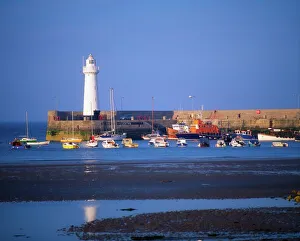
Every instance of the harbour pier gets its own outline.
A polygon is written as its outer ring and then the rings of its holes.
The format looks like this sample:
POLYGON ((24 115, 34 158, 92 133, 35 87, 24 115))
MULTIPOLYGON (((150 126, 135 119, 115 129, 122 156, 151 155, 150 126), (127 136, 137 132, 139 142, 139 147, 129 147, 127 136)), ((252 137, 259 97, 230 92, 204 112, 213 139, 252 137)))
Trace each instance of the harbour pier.
MULTIPOLYGON (((166 128, 171 126, 176 123, 183 122, 190 125, 194 119, 201 119, 205 122, 209 122, 217 126, 222 130, 247 129, 261 131, 270 128, 278 128, 296 130, 300 130, 300 113, 299 109, 265 109, 263 110, 210 110, 198 111, 184 110, 164 111, 153 111, 153 124, 154 130, 158 130, 163 133, 166 133, 166 128)), ((73 111, 73 122, 72 119, 72 111, 61 111, 53 110, 48 112, 48 119, 46 139, 53 141, 60 141, 62 137, 79 137, 87 141, 90 137, 93 130, 93 134, 100 134, 111 129, 110 124, 110 111, 94 111, 93 115, 88 119, 84 117, 83 112, 79 111, 73 111)), ((136 139, 141 139, 141 135, 152 132, 152 111, 115 111, 116 129, 117 133, 127 133, 127 136, 136 139)))

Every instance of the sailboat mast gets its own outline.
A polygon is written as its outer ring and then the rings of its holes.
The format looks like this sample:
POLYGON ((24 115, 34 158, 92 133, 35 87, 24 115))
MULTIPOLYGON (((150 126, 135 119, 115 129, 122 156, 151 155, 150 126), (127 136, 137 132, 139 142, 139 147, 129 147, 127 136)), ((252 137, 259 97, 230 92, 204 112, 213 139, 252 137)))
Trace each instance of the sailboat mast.
POLYGON ((73 110, 72 113, 72 135, 74 139, 74 129, 73 116, 73 110))
POLYGON ((154 130, 154 97, 152 97, 152 134, 154 130))
POLYGON ((26 120, 26 137, 29 138, 28 127, 28 114, 26 110, 26 116, 25 114, 26 120))

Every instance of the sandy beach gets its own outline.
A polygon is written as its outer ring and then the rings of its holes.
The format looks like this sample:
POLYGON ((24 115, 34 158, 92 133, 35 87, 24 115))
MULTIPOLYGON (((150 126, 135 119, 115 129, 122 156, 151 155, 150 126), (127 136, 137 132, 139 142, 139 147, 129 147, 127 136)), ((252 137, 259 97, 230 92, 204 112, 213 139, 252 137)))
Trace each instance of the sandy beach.
POLYGON ((241 161, 223 161, 168 163, 161 162, 157 163, 135 163, 121 164, 117 163, 101 164, 33 165, 4 165, 0 167, 0 201, 31 201, 54 200, 77 200, 100 199, 171 199, 227 198, 275 197, 287 196, 292 190, 300 190, 300 180, 299 176, 300 160, 296 159, 289 159, 285 160, 241 161))
MULTIPOLYGON (((170 163, 161 162, 149 163, 130 163, 122 164, 113 162, 105 164, 86 164, 16 165, 1 165, 0 170, 0 201, 5 202, 18 201, 81 200, 96 199, 100 200, 143 199, 211 199, 273 197, 285 198, 294 190, 300 190, 300 180, 299 176, 300 164, 300 159, 287 159, 283 160, 238 161, 240 160, 222 161, 192 162, 170 163)), ((110 233, 110 238, 117 239, 127 235, 129 239, 135 238, 142 238, 146 235, 172 238, 174 240, 181 240, 191 235, 197 237, 237 237, 242 234, 256 233, 261 235, 266 233, 291 234, 286 237, 277 236, 274 240, 300 239, 300 207, 293 208, 263 208, 243 210, 200 210, 146 214, 139 215, 132 217, 98 220, 80 227, 71 227, 63 231, 67 232, 76 233, 83 239, 88 234, 100 235, 99 240, 105 239, 104 234, 110 233), (170 232, 177 235, 166 236, 170 232)))

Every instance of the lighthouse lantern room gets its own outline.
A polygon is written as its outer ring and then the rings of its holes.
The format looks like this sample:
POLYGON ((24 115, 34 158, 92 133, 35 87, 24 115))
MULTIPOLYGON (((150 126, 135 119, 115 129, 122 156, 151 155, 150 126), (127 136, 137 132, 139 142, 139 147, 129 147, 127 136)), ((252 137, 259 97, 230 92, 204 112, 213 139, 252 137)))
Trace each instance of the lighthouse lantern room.
POLYGON ((86 63, 84 67, 83 65, 83 74, 85 75, 84 90, 84 95, 83 112, 83 116, 85 120, 89 119, 90 117, 94 115, 94 111, 99 109, 98 108, 98 98, 97 93, 98 95, 97 79, 97 75, 99 72, 99 67, 96 66, 96 61, 93 57, 91 53, 86 60, 86 63))

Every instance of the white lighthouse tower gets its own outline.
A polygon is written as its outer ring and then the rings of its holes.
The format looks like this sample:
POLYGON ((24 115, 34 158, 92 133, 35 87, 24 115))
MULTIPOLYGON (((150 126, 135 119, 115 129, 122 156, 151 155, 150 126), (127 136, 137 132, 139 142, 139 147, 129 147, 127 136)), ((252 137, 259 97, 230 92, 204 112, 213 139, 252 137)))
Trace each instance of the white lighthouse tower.
POLYGON ((90 54, 86 60, 86 64, 83 68, 83 74, 85 75, 84 92, 84 94, 83 115, 84 119, 89 119, 86 117, 90 117, 94 114, 94 110, 98 110, 98 99, 97 95, 98 91, 97 82, 97 75, 99 72, 99 67, 96 66, 96 62, 92 55, 90 54))

